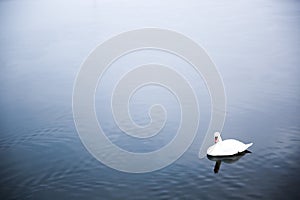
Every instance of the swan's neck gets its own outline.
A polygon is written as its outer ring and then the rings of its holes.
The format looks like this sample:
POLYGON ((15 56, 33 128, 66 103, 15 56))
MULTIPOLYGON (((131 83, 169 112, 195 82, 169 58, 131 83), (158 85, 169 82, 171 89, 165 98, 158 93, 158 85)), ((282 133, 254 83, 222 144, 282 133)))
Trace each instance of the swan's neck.
POLYGON ((222 139, 221 136, 218 137, 220 143, 221 141, 222 143, 222 139))

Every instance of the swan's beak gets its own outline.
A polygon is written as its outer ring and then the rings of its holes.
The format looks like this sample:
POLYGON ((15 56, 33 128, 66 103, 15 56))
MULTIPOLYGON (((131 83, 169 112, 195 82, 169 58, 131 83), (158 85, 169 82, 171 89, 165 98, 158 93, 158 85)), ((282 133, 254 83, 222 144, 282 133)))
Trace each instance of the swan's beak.
POLYGON ((215 137, 215 138, 214 142, 217 143, 218 139, 218 137, 215 137))

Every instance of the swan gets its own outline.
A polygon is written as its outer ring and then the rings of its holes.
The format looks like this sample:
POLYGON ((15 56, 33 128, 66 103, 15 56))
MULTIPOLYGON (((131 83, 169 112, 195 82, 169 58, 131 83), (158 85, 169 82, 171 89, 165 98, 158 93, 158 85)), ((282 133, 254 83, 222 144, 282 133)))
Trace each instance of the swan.
POLYGON ((214 140, 215 144, 211 146, 207 149, 207 155, 212 156, 232 156, 243 152, 247 150, 253 143, 245 144, 237 140, 233 139, 228 139, 223 141, 221 137, 219 132, 215 132, 214 135, 214 140))

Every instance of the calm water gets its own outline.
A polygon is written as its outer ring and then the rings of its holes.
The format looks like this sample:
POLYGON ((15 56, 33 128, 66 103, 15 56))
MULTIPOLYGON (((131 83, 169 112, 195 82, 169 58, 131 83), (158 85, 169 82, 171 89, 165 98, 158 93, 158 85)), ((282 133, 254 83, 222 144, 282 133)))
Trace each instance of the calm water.
POLYGON ((300 197, 299 187, 300 183, 299 173, 300 109, 300 2, 291 0, 283 1, 270 0, 264 1, 226 1, 203 2, 195 1, 123 1, 94 0, 80 1, 68 1, 0 0, 0 7, 0 111, 0 195, 1 199, 148 199, 215 199, 219 198, 244 199, 288 199, 300 197), (145 174, 132 174, 122 173, 109 168, 99 162, 88 153, 82 144, 75 129, 72 113, 72 90, 76 75, 82 62, 93 48, 110 37, 124 31, 145 27, 156 27, 170 29, 180 32, 190 37, 205 48, 217 66, 223 78, 227 95, 227 115, 222 138, 237 138, 242 141, 255 143, 251 148, 252 153, 244 155, 237 162, 229 163, 222 162, 218 174, 214 173, 215 162, 208 159, 198 159, 198 152, 208 125, 210 104, 208 94, 202 79, 194 75, 192 68, 177 57, 160 52, 144 51, 122 58, 114 64, 103 80, 103 85, 99 86, 96 95, 96 106, 98 118, 110 139, 118 145, 131 151, 148 152, 163 146, 173 137, 178 127, 179 115, 178 105, 174 97, 161 88, 147 87, 135 95, 130 106, 134 120, 140 124, 148 124, 147 109, 154 103, 163 103, 170 116, 163 131, 158 138, 148 141, 139 141, 124 136, 112 121, 112 115, 106 104, 110 96, 110 90, 120 74, 135 65, 154 61, 169 64, 186 75, 197 92, 201 114, 199 130, 195 141, 184 155, 176 162, 161 170, 145 174))

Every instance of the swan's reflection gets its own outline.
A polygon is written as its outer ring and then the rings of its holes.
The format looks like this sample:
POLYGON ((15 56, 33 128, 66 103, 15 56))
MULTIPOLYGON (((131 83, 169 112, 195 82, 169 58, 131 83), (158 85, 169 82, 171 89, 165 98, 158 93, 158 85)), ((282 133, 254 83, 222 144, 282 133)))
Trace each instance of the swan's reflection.
POLYGON ((230 164, 237 162, 238 160, 246 154, 248 153, 252 153, 251 152, 247 150, 243 152, 232 156, 211 156, 207 155, 207 158, 212 161, 215 161, 216 162, 214 168, 214 173, 218 173, 219 170, 222 162, 224 162, 230 164))

